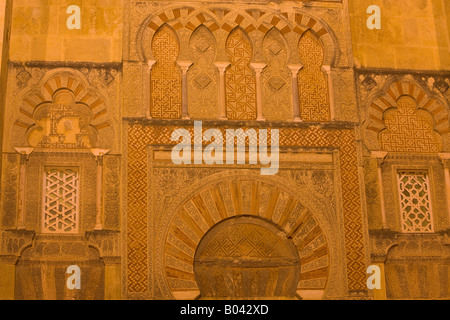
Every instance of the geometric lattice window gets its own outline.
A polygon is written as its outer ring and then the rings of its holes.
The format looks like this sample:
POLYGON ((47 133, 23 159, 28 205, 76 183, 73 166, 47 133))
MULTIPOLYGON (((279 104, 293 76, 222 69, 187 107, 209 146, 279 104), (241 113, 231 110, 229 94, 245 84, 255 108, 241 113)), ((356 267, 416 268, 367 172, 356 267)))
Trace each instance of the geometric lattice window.
POLYGON ((79 172, 78 168, 45 168, 44 179, 43 202, 43 233, 74 233, 78 232, 79 208, 79 172))
POLYGON ((432 213, 429 178, 428 172, 424 170, 423 171, 405 170, 399 170, 397 175, 400 201, 402 232, 412 233, 433 232, 432 213))

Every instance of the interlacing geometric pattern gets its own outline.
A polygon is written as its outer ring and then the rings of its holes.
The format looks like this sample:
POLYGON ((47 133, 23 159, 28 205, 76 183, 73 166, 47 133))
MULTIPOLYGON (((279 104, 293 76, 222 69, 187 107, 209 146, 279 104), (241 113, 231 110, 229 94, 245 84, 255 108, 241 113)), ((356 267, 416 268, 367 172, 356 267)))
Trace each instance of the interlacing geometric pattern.
POLYGON ((301 118, 305 121, 325 122, 330 120, 329 98, 327 78, 321 69, 324 59, 324 54, 322 46, 319 40, 308 30, 302 36, 299 43, 299 54, 301 62, 303 66, 299 73, 299 89, 301 118))
POLYGON ((127 183, 127 259, 128 268, 127 279, 129 292, 145 292, 148 288, 148 262, 147 249, 148 243, 147 234, 148 230, 147 213, 147 146, 150 141, 148 132, 143 127, 135 127, 129 131, 130 138, 128 151, 129 155, 127 171, 128 178, 127 183))
POLYGON ((256 120, 256 98, 255 77, 253 71, 249 68, 253 53, 251 44, 247 37, 241 29, 237 28, 229 36, 226 43, 226 48, 231 64, 226 73, 226 97, 227 117, 231 120, 256 120))
POLYGON ((282 238, 277 237, 269 230, 257 225, 245 224, 238 224, 229 229, 227 233, 223 232, 212 238, 205 248, 203 253, 205 256, 218 257, 261 257, 259 258, 276 257, 283 258, 289 255, 284 252, 279 252, 286 248, 282 245, 282 238))
POLYGON ((169 26, 165 25, 155 34, 152 43, 152 48, 156 63, 152 69, 151 78, 152 101, 151 112, 152 117, 156 118, 175 119, 180 118, 181 114, 181 77, 180 70, 176 63, 179 53, 179 46, 177 37, 174 31, 169 26))
POLYGON ((417 104, 413 98, 409 96, 401 96, 397 102, 397 108, 388 109, 384 114, 384 122, 387 129, 380 133, 380 142, 383 150, 390 152, 404 152, 427 153, 432 153, 439 152, 442 147, 441 139, 439 135, 433 131, 433 120, 430 114, 426 111, 417 109, 417 104))
POLYGON ((405 232, 411 233, 418 232, 433 232, 430 191, 428 172, 422 171, 400 170, 398 173, 398 184, 400 204, 402 231, 405 232))
POLYGON ((45 171, 44 181, 43 204, 43 233, 74 233, 78 232, 79 209, 79 173, 77 169, 73 168, 47 168, 45 171))

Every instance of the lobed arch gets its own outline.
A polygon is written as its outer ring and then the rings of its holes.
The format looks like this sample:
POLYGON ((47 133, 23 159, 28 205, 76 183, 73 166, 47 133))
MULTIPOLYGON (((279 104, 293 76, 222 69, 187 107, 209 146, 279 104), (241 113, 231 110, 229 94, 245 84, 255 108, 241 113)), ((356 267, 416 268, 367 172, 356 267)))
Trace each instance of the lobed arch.
POLYGON ((159 229, 158 243, 155 244, 157 264, 156 272, 159 285, 166 297, 179 298, 182 291, 198 291, 193 268, 195 253, 199 244, 208 231, 227 219, 243 217, 262 219, 278 228, 286 237, 294 242, 300 256, 300 264, 304 266, 301 273, 298 290, 319 290, 326 296, 339 289, 336 281, 342 272, 337 271, 341 253, 335 250, 341 240, 336 231, 339 227, 335 216, 318 212, 312 206, 313 200, 305 194, 300 199, 298 191, 281 178, 263 178, 259 176, 227 173, 228 174, 217 174, 195 184, 188 194, 172 204, 168 211, 172 214, 164 215, 159 223, 164 227, 159 229), (251 200, 247 199, 249 194, 258 195, 251 200))
POLYGON ((289 44, 282 32, 275 26, 266 33, 262 41, 261 51, 261 55, 267 65, 262 73, 263 101, 263 117, 268 120, 289 121, 294 118, 293 98, 292 97, 292 73, 288 66, 290 61, 290 51, 289 44))
POLYGON ((176 8, 167 9, 161 12, 151 16, 145 19, 137 36, 137 43, 141 48, 138 50, 140 57, 143 61, 154 60, 151 48, 149 45, 154 35, 164 24, 169 25, 177 34, 180 39, 179 30, 184 29, 189 30, 192 34, 199 26, 203 25, 209 29, 213 34, 220 29, 218 22, 207 12, 203 11, 199 11, 191 7, 182 7, 184 8, 174 7, 176 8), (183 19, 182 17, 187 17, 183 19))
POLYGON ((432 131, 439 135, 442 140, 444 149, 448 149, 444 136, 450 132, 447 107, 443 100, 412 79, 404 79, 394 78, 387 82, 383 89, 373 94, 366 105, 366 117, 364 127, 365 142, 368 149, 373 151, 382 149, 379 139, 381 133, 386 130, 385 119, 386 114, 397 108, 398 101, 406 98, 410 98, 415 102, 418 112, 425 112, 432 120, 432 131))
POLYGON ((323 66, 335 66, 339 61, 341 52, 337 38, 332 29, 326 22, 310 15, 304 12, 282 12, 281 15, 285 17, 291 23, 292 31, 293 33, 298 35, 298 41, 306 31, 310 31, 320 42, 324 51, 324 57, 323 66))
POLYGON ((193 64, 190 68, 187 77, 188 86, 189 116, 196 119, 211 118, 218 118, 220 115, 217 98, 218 82, 218 72, 217 68, 214 64, 218 51, 216 39, 210 30, 204 24, 200 24, 192 33, 189 39, 188 55, 193 64))
POLYGON ((230 63, 226 73, 226 87, 225 91, 227 96, 226 105, 227 118, 233 120, 257 120, 256 89, 256 79, 253 71, 251 67, 252 59, 255 53, 254 44, 249 36, 242 27, 236 26, 228 35, 225 42, 225 50, 230 63))
POLYGON ((159 27, 152 38, 151 47, 154 53, 154 58, 156 63, 153 69, 151 80, 151 86, 154 91, 152 96, 150 110, 152 117, 157 118, 165 118, 176 119, 181 117, 182 111, 182 100, 180 88, 181 86, 181 73, 176 63, 180 55, 181 50, 181 46, 179 38, 175 30, 169 24, 165 23, 159 27))
POLYGON ((31 146, 28 140, 28 135, 32 130, 38 126, 36 121, 37 113, 42 113, 42 109, 49 105, 53 104, 56 100, 64 102, 71 100, 73 104, 81 108, 85 108, 90 115, 88 124, 96 135, 96 145, 90 147, 98 147, 111 148, 114 141, 114 131, 108 110, 109 103, 102 92, 98 89, 92 86, 80 71, 68 68, 58 68, 48 72, 37 84, 21 93, 18 98, 18 115, 14 118, 11 128, 11 140, 14 146, 26 147, 31 146))
POLYGON ((325 122, 329 121, 332 117, 330 93, 330 85, 327 74, 324 69, 325 51, 320 41, 312 31, 308 28, 300 37, 297 49, 300 60, 303 66, 299 72, 298 83, 299 98, 301 107, 300 116, 303 120, 308 121, 325 122))
POLYGON ((137 42, 139 58, 143 61, 153 60, 151 49, 149 45, 155 32, 165 23, 171 25, 177 32, 184 28, 192 32, 203 23, 215 36, 220 32, 225 32, 229 34, 236 26, 240 26, 246 33, 250 35, 255 32, 260 32, 265 34, 273 27, 277 27, 284 36, 291 34, 299 38, 305 31, 309 30, 319 39, 323 46, 325 56, 324 65, 333 66, 339 59, 339 45, 337 39, 329 25, 324 21, 299 10, 296 12, 277 12, 255 8, 245 10, 233 9, 233 10, 217 7, 202 7, 202 8, 173 6, 172 8, 166 9, 147 17, 142 23, 137 35, 137 42))

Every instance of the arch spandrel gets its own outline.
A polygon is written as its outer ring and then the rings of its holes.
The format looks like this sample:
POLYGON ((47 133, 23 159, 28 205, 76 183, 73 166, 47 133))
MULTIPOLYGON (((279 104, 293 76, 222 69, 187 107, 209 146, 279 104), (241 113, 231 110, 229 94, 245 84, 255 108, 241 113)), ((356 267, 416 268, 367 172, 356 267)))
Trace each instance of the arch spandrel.
POLYGON ((233 176, 227 175, 219 179, 212 180, 206 185, 202 184, 200 188, 196 188, 180 202, 174 203, 168 211, 174 213, 163 217, 161 235, 157 239, 162 239, 160 243, 156 244, 158 260, 157 272, 160 285, 166 295, 180 297, 179 293, 188 291, 197 292, 198 288, 193 267, 195 253, 200 242, 204 235, 216 225, 227 219, 244 215, 262 219, 277 226, 282 233, 294 243, 299 254, 302 267, 300 278, 297 290, 320 290, 325 291, 331 274, 333 279, 337 276, 335 265, 338 253, 329 247, 329 243, 338 243, 337 234, 329 231, 336 228, 335 222, 330 221, 330 217, 322 214, 317 215, 302 203, 302 199, 287 187, 286 181, 279 184, 269 180, 255 176, 233 176))

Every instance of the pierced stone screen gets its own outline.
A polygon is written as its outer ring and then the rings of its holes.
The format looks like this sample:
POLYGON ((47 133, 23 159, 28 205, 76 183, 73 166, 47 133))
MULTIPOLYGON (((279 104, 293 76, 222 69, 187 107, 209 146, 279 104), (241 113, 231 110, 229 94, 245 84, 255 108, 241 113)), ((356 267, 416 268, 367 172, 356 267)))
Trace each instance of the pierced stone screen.
POLYGON ((44 175, 43 208, 43 233, 74 233, 78 232, 79 209, 79 172, 78 168, 46 168, 44 175))
POLYGON ((398 173, 398 181, 400 204, 402 231, 410 233, 419 232, 433 232, 432 219, 432 212, 430 194, 429 176, 427 171, 420 171, 400 170, 398 173))

